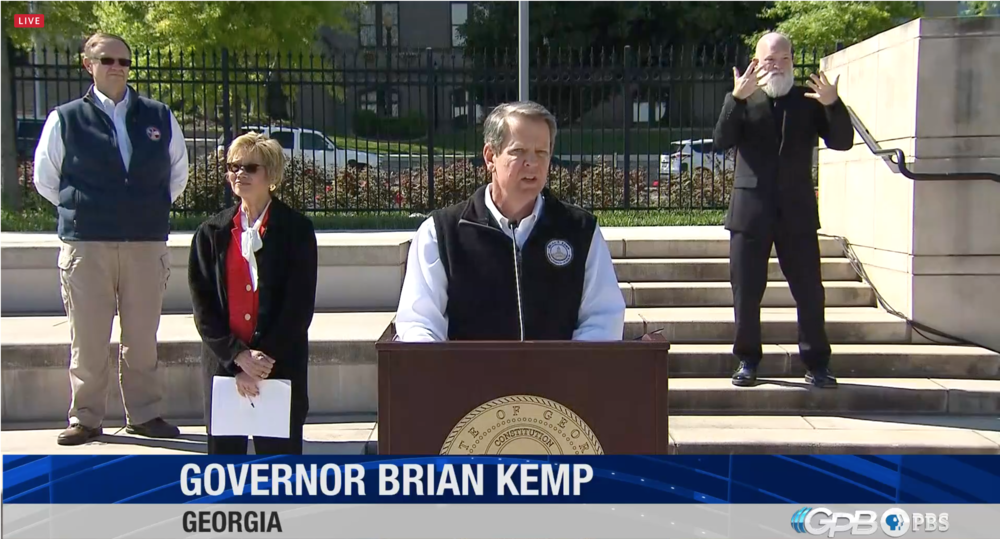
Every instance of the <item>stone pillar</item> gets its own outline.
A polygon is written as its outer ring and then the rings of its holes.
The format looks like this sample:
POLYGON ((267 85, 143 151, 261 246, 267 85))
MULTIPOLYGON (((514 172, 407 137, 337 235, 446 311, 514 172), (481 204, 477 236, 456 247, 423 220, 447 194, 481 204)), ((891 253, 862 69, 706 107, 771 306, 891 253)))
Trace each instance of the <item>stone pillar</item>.
MULTIPOLYGON (((853 245, 874 285, 892 308, 925 325, 1000 350, 1000 183, 985 181, 912 181, 893 171, 886 162, 873 156, 857 134, 854 148, 847 152, 820 149, 819 189, 822 232, 846 237, 853 245)), ((831 79, 840 74, 840 94, 883 148, 899 148, 905 153, 907 165, 913 172, 1000 172, 1000 17, 918 19, 822 59, 821 65, 831 79)), ((913 342, 926 342, 916 333, 913 342)))

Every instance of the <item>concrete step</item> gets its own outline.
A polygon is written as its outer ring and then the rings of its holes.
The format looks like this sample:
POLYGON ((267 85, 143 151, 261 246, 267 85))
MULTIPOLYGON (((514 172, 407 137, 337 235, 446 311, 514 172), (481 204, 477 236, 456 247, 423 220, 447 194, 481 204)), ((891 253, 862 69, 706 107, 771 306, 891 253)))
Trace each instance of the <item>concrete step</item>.
MULTIPOLYGON (((704 343, 731 344, 735 332, 733 307, 661 307, 657 308, 630 308, 626 310, 625 339, 638 338, 645 332, 661 329, 663 334, 671 343, 704 343)), ((875 307, 828 307, 826 311, 826 327, 831 343, 861 344, 870 343, 910 343, 910 331, 905 321, 875 307)), ((763 343, 770 344, 797 342, 796 309, 787 307, 777 308, 763 307, 761 311, 762 333, 763 343)))
MULTIPOLYGON (((728 257, 721 258, 614 258, 614 265, 619 281, 626 282, 700 282, 705 281, 730 282, 730 261, 728 257)), ((861 281, 849 258, 821 258, 822 277, 826 281, 861 281)), ((777 258, 771 258, 768 265, 768 281, 784 281, 785 277, 781 270, 777 258)))
MULTIPOLYGON (((668 226, 664 227, 616 227, 602 228, 603 234, 614 258, 725 258, 729 256, 729 245, 730 233, 720 226, 668 226)), ((843 248, 837 240, 831 238, 819 237, 821 257, 844 257, 843 248)), ((773 248, 772 256, 776 255, 773 248)))
MULTIPOLYGON (((920 344, 834 344, 831 366, 836 376, 855 378, 913 378, 1000 379, 1000 354, 979 347, 920 344)), ((687 378, 730 377, 737 364, 732 354, 732 344, 672 344, 669 356, 671 378, 687 378)), ((797 344, 764 345, 764 357, 758 372, 760 376, 775 377, 802 377, 806 372, 799 358, 797 344)))
MULTIPOLYGON (((732 286, 727 282, 627 282, 619 284, 628 307, 731 307, 733 303, 732 286)), ((876 303, 874 292, 867 284, 860 282, 836 281, 824 283, 826 294, 826 306, 831 307, 874 307, 876 303)), ((795 307, 796 304, 787 282, 769 282, 761 304, 765 307, 795 307)))
MULTIPOLYGON (((374 342, 386 336, 393 313, 318 313, 311 329, 310 390, 311 407, 317 414, 374 413, 377 408, 377 374, 374 342)), ((2 369, 3 421, 55 421, 64 419, 69 403, 66 369, 69 352, 69 332, 64 317, 4 317, 2 325, 2 369)), ((846 378, 869 377, 869 383, 881 383, 873 377, 932 378, 979 378, 996 380, 1000 361, 995 354, 975 348, 920 345, 837 345, 834 349, 834 373, 846 378)), ((675 321, 665 325, 673 343, 671 370, 673 389, 715 377, 724 393, 733 389, 727 378, 733 366, 726 327, 731 326, 731 309, 653 309, 673 313, 675 321), (716 344, 696 344, 693 338, 716 338, 716 344), (675 335, 686 335, 687 340, 676 339, 675 335)), ((190 315, 167 315, 162 318, 158 334, 161 383, 167 396, 164 413, 171 417, 192 418, 201 416, 202 391, 199 358, 201 343, 190 315)), ((761 376, 799 377, 802 373, 795 346, 784 343, 794 342, 794 309, 764 309, 765 335, 777 336, 773 346, 767 346, 761 376)), ((885 343, 903 335, 895 319, 873 309, 843 309, 829 309, 831 337, 859 336, 885 343)), ((109 419, 123 415, 117 384, 117 368, 110 368, 109 419)), ((113 343, 109 348, 109 361, 116 365, 120 330, 116 319, 112 332, 113 343)), ((723 409, 733 408, 726 393, 721 397, 708 397, 708 402, 723 409)), ((642 323, 630 322, 633 331, 642 323)), ((638 310, 653 318, 648 310, 638 310)))
MULTIPOLYGON (((317 313, 310 329, 310 410, 317 415, 375 413, 377 409, 377 375, 375 342, 386 337, 394 313, 317 313)), ((2 422, 64 420, 69 406, 70 392, 66 371, 70 352, 68 327, 64 317, 4 317, 0 326, 0 355, 2 359, 2 422)), ((201 343, 191 315, 164 315, 161 319, 157 336, 160 381, 165 395, 163 413, 172 418, 201 418, 203 411, 203 391, 200 361, 201 343)), ((118 345, 120 337, 119 321, 116 317, 112 330, 112 343, 109 347, 109 382, 108 419, 123 417, 122 399, 118 386, 118 345)))
POLYGON ((808 415, 871 414, 891 414, 896 413, 921 414, 1000 415, 1000 380, 972 380, 925 378, 874 379, 866 378, 837 378, 841 385, 836 388, 818 389, 810 387, 802 378, 764 378, 754 387, 736 387, 726 378, 678 378, 669 380, 669 405, 671 414, 695 415, 714 414, 804 414, 808 415))
MULTIPOLYGON (((378 231, 360 232, 318 232, 318 284, 316 304, 320 311, 378 311, 397 308, 411 232, 378 231)), ((20 233, 2 232, 0 236, 0 254, 3 270, 0 280, 0 308, 3 316, 59 315, 64 313, 56 264, 60 242, 54 233, 20 233)), ((168 243, 171 273, 164 296, 163 309, 166 313, 187 314, 192 312, 187 270, 192 232, 176 232, 171 234, 168 243)))
POLYGON ((899 415, 888 416, 862 415, 847 417, 824 416, 672 416, 668 422, 672 450, 678 454, 1000 454, 1000 418, 981 416, 899 415))

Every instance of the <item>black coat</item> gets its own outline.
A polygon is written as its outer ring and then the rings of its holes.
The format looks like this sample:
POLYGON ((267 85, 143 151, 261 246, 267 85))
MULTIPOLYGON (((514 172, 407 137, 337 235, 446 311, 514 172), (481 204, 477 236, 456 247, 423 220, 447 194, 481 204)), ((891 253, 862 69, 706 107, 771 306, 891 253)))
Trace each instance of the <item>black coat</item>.
POLYGON ((272 199, 261 249, 255 253, 259 272, 259 303, 256 329, 250 342, 242 342, 230 332, 226 284, 226 255, 232 241, 233 220, 239 208, 238 204, 211 217, 199 226, 192 241, 188 271, 195 323, 203 342, 201 358, 204 369, 206 388, 204 401, 206 425, 210 425, 212 376, 234 376, 240 370, 233 360, 245 349, 259 350, 276 360, 269 379, 289 379, 292 383, 292 421, 304 421, 309 408, 307 379, 309 350, 308 331, 314 312, 317 283, 317 240, 311 221, 279 200, 272 199))
POLYGON ((736 163, 734 187, 725 224, 728 230, 761 234, 777 224, 803 230, 820 228, 818 208, 812 178, 813 152, 821 136, 829 149, 848 150, 853 146, 854 136, 850 116, 841 99, 828 107, 804 95, 809 89, 797 86, 779 101, 785 112, 783 117, 773 109, 768 96, 759 90, 745 101, 735 100, 730 92, 726 95, 721 113, 713 134, 715 148, 723 150, 736 147, 736 163))

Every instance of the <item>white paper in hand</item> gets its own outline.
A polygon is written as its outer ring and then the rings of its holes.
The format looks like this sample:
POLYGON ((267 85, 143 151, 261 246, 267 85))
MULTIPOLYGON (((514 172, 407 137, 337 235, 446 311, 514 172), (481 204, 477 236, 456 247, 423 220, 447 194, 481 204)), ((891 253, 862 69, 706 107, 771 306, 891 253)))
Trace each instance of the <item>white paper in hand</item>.
POLYGON ((251 398, 241 396, 237 390, 235 377, 214 376, 213 382, 211 432, 213 436, 255 436, 281 438, 289 438, 290 426, 291 384, 289 380, 265 380, 258 382, 259 395, 251 398))

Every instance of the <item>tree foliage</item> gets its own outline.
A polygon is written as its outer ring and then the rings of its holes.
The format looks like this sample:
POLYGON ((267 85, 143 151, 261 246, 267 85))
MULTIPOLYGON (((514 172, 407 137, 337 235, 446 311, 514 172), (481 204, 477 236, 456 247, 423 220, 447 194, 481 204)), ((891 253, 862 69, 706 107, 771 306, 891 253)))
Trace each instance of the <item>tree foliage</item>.
POLYGON ((121 1, 95 3, 94 12, 101 28, 120 35, 130 42, 143 48, 160 49, 171 47, 182 50, 213 50, 225 47, 236 50, 268 50, 294 54, 315 52, 315 31, 322 25, 337 27, 345 23, 347 10, 352 8, 352 2, 225 2, 121 1))
POLYGON ((3 1, 0 8, 3 35, 11 40, 16 47, 31 47, 34 37, 38 37, 40 41, 49 45, 65 45, 71 42, 75 48, 80 38, 92 31, 95 26, 93 8, 97 3, 83 1, 35 2, 37 12, 45 14, 45 27, 40 29, 14 28, 14 15, 31 13, 28 1, 3 1))
POLYGON ((14 14, 29 13, 29 1, 4 1, 2 7, 2 25, 4 34, 12 39, 16 45, 29 46, 32 42, 32 32, 37 32, 46 43, 77 42, 93 32, 102 31, 120 35, 136 49, 214 50, 225 47, 236 49, 278 50, 294 54, 312 52, 315 42, 315 30, 324 25, 334 28, 344 28, 347 13, 357 7, 358 2, 259 2, 237 1, 182 2, 166 1, 83 1, 35 2, 38 11, 45 15, 45 28, 35 30, 12 27, 14 14))
POLYGON ((870 1, 808 2, 790 1, 778 1, 762 12, 762 16, 771 21, 771 27, 748 35, 747 42, 752 45, 764 33, 771 31, 781 32, 791 39, 796 48, 817 49, 831 51, 839 44, 847 47, 904 23, 919 17, 922 12, 918 2, 870 1))
MULTIPOLYGON (((345 28, 350 10, 356 9, 357 2, 238 2, 112 1, 90 2, 36 2, 45 17, 46 26, 35 36, 47 46, 66 50, 71 59, 86 36, 98 31, 119 35, 131 45, 134 58, 131 81, 147 93, 175 108, 204 119, 213 118, 220 112, 222 87, 221 49, 230 50, 226 78, 232 83, 230 104, 237 107, 230 113, 236 125, 240 122, 240 100, 248 105, 241 110, 247 121, 281 119, 289 98, 296 93, 299 79, 312 80, 313 74, 297 74, 297 80, 281 70, 301 61, 308 66, 310 54, 318 53, 316 31, 323 25, 335 28, 345 28)), ((27 13, 27 2, 3 2, 3 26, 17 45, 31 46, 31 32, 12 28, 13 13, 27 13)), ((332 84, 327 90, 337 93, 332 84)))
POLYGON ((986 16, 995 16, 1000 15, 1000 2, 996 1, 968 1, 963 3, 964 5, 964 11, 959 15, 986 16))

